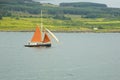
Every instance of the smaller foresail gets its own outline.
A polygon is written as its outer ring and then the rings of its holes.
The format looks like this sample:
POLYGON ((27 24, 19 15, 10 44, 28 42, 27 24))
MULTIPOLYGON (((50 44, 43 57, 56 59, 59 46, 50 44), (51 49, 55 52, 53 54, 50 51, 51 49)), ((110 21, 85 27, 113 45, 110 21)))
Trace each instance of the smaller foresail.
POLYGON ((45 31, 44 40, 43 38, 43 43, 51 42, 51 41, 47 33, 45 31))

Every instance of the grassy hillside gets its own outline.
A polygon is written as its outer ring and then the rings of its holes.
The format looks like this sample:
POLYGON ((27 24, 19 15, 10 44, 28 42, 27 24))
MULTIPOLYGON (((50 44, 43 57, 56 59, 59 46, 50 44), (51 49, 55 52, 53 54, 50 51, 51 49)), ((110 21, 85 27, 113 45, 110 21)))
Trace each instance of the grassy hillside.
MULTIPOLYGON (((107 20, 103 18, 92 19, 80 18, 80 17, 75 15, 71 15, 71 20, 59 20, 47 18, 43 18, 43 23, 45 28, 46 27, 51 30, 54 31, 75 31, 92 32, 90 31, 95 32, 119 32, 120 30, 120 21, 118 20, 107 20), (94 30, 94 28, 96 28, 99 30, 94 30)), ((40 24, 40 18, 21 18, 17 19, 17 18, 4 17, 1 21, 0 19, 0 31, 33 31, 38 23, 39 26, 40 24)))
POLYGON ((54 31, 83 31, 106 32, 110 31, 108 32, 120 31, 120 9, 118 8, 112 8, 106 7, 108 6, 104 4, 90 3, 83 2, 79 3, 61 3, 60 6, 58 6, 51 4, 43 4, 29 0, 0 0, 0 31, 31 31, 35 29, 35 26, 41 22, 40 20, 41 16, 40 14, 42 9, 43 13, 43 20, 44 26, 54 31), (72 7, 67 7, 70 6, 72 7))

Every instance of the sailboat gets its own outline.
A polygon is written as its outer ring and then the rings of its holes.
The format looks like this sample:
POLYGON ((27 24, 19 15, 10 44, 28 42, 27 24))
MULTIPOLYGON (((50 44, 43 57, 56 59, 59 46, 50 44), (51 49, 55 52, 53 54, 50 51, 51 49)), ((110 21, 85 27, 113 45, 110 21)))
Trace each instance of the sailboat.
POLYGON ((38 26, 37 26, 33 36, 30 42, 28 42, 28 44, 25 45, 25 47, 51 47, 51 40, 50 37, 48 36, 48 33, 46 31, 44 33, 43 32, 41 32, 40 27, 38 26), (43 33, 43 34, 42 34, 43 33))
POLYGON ((42 18, 42 9, 41 12, 41 24, 40 28, 37 24, 36 29, 32 38, 31 41, 30 41, 24 46, 27 47, 51 47, 51 39, 49 35, 48 36, 48 32, 51 36, 52 37, 58 42, 59 42, 59 41, 55 35, 49 30, 46 28, 45 27, 43 32, 42 18))

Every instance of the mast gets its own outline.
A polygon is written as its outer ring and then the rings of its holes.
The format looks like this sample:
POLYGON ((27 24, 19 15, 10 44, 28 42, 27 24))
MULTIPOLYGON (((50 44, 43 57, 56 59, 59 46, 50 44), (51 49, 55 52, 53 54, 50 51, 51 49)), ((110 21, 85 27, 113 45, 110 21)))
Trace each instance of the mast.
POLYGON ((43 31, 43 27, 42 20, 42 9, 41 12, 41 23, 40 28, 41 26, 41 33, 43 31))

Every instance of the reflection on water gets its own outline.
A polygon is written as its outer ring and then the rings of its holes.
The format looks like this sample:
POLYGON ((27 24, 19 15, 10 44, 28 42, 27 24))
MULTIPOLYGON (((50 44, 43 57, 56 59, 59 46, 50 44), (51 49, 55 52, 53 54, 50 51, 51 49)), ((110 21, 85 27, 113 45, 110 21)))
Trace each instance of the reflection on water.
POLYGON ((0 80, 74 80, 119 80, 120 78, 120 68, 119 70, 120 64, 120 47, 119 43, 120 39, 120 34, 118 33, 67 33, 55 33, 56 36, 60 39, 60 43, 55 43, 53 39, 53 43, 54 42, 51 48, 32 48, 24 47, 24 43, 25 44, 27 40, 31 39, 31 37, 32 33, 28 32, 0 32, 0 80))

